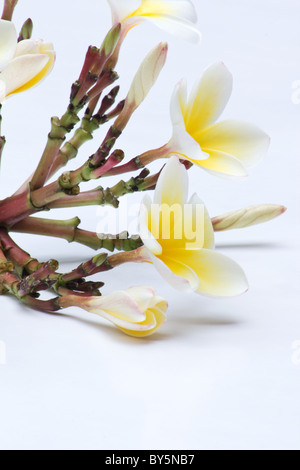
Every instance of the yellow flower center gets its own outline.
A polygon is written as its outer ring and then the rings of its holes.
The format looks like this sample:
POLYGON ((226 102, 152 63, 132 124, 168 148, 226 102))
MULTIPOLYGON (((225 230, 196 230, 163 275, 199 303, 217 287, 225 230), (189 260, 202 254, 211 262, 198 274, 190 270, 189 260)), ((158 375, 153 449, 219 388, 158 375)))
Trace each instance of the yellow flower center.
POLYGON ((137 16, 142 17, 152 16, 153 17, 158 17, 169 14, 172 12, 172 6, 168 6, 163 2, 155 0, 142 0, 142 2, 141 6, 130 15, 129 14, 128 18, 137 16))

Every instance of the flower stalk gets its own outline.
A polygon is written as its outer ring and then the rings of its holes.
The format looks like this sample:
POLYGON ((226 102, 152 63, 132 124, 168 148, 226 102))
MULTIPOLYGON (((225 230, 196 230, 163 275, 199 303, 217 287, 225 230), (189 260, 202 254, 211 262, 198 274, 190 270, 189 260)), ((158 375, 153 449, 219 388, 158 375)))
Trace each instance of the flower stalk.
POLYGON ((12 19, 15 8, 18 2, 18 0, 4 0, 4 5, 1 19, 8 21, 11 21, 12 19))

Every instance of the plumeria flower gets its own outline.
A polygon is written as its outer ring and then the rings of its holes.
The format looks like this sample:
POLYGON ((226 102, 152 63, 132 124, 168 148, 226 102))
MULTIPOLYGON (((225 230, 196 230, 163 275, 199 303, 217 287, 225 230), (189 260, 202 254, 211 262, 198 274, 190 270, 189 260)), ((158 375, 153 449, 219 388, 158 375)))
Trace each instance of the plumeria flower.
POLYGON ((124 38, 129 30, 133 27, 145 21, 152 22, 162 29, 192 42, 196 42, 200 39, 201 35, 194 25, 197 20, 196 10, 190 0, 107 0, 112 10, 113 22, 122 24, 122 38, 124 38))
POLYGON ((59 299, 59 303, 62 308, 77 306, 91 313, 97 314, 111 322, 125 333, 132 336, 138 337, 142 337, 151 335, 162 326, 166 319, 166 312, 168 305, 165 299, 156 295, 153 289, 149 287, 133 287, 126 290, 116 291, 108 295, 99 297, 93 296, 64 295, 59 299))
POLYGON ((23 40, 17 43, 17 33, 13 23, 5 20, 0 20, 0 103, 2 103, 7 96, 24 91, 34 86, 44 78, 49 73, 53 66, 55 59, 55 54, 52 44, 43 42, 42 40, 23 40))
POLYGON ((176 87, 171 100, 171 117, 173 125, 173 137, 164 149, 165 155, 177 155, 181 158, 188 160, 211 173, 225 176, 238 177, 243 177, 247 175, 247 168, 259 163, 266 154, 269 146, 269 137, 255 125, 239 120, 228 120, 216 122, 224 110, 232 92, 232 76, 223 63, 219 62, 207 68, 200 80, 196 84, 188 99, 186 81, 182 80, 176 87))
POLYGON ((140 255, 147 261, 152 263, 166 280, 178 290, 186 292, 195 292, 207 295, 227 297, 242 294, 249 288, 244 272, 238 264, 226 256, 215 251, 213 225, 206 209, 199 197, 194 194, 188 201, 188 182, 187 171, 177 157, 172 157, 165 166, 159 178, 155 191, 153 204, 148 195, 144 198, 140 213, 140 235, 144 243, 144 247, 140 248, 140 255), (167 208, 171 208, 174 216, 170 215, 167 208))

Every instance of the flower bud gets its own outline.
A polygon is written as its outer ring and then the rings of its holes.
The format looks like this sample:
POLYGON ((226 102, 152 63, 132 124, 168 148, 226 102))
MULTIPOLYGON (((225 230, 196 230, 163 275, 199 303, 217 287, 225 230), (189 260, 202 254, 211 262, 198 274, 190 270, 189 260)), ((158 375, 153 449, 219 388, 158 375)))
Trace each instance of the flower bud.
POLYGON ((216 217, 212 219, 212 223, 215 231, 224 231, 234 229, 244 228, 250 226, 260 224, 271 220, 277 217, 282 214, 287 210, 283 205, 266 204, 252 206, 239 210, 230 212, 226 214, 216 217))

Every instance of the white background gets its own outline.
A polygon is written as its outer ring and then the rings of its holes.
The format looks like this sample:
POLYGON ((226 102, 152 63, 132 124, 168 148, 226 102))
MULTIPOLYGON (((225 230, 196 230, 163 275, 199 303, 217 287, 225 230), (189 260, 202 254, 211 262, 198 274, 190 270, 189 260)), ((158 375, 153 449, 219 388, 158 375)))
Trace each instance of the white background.
MULTIPOLYGON (((170 136, 169 99, 175 83, 186 75, 190 87, 205 67, 217 60, 223 60, 234 76, 234 92, 223 117, 249 120, 263 128, 271 137, 271 148, 265 161, 251 171, 247 180, 236 182, 219 179, 195 168, 190 173, 190 192, 197 192, 205 202, 212 216, 231 210, 258 203, 277 203, 286 205, 289 210, 282 217, 267 224, 239 231, 217 234, 218 249, 233 258, 243 266, 250 283, 250 291, 242 297, 224 300, 178 294, 159 277, 151 266, 130 265, 106 274, 104 293, 134 285, 153 285, 169 302, 168 321, 155 336, 142 340, 128 337, 97 317, 71 309, 64 315, 48 315, 27 309, 10 298, 1 298, 0 329, 1 359, 6 348, 6 364, 0 364, 0 449, 300 449, 300 423, 299 215, 300 99, 292 85, 300 78, 300 5, 298 0, 195 0, 203 41, 201 47, 182 42, 147 24, 132 30, 123 48, 119 68, 123 97, 139 63, 148 51, 161 40, 168 40, 170 49, 168 61, 157 84, 120 139, 120 144, 128 158, 165 143, 170 136)), ((34 37, 54 41, 58 60, 53 72, 41 86, 7 101, 3 110, 3 128, 7 141, 2 163, 0 197, 4 198, 15 190, 34 168, 44 145, 51 115, 61 115, 66 107, 70 84, 78 75, 88 44, 99 45, 110 24, 110 12, 105 0, 20 0, 14 19, 18 27, 30 15, 35 23, 34 37)), ((46 238, 15 235, 15 239, 33 256, 43 260, 55 257, 61 262, 61 269, 70 269, 94 254, 89 249, 46 238)), ((54 217, 70 217, 78 214, 82 219, 82 226, 95 230, 100 220, 99 212, 93 208, 54 213, 54 217)), ((94 142, 83 149, 79 161, 84 162, 104 135, 99 133, 94 142)), ((126 201, 131 205, 140 201, 141 195, 137 195, 126 201)))

